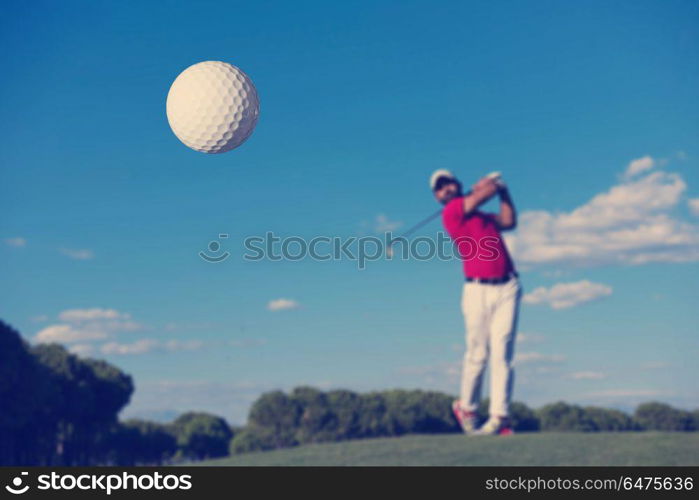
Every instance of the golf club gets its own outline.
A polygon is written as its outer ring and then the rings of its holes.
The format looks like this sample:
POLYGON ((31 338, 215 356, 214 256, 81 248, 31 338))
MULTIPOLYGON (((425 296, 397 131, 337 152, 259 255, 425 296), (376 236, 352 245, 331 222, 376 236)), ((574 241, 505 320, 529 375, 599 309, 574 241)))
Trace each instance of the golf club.
MULTIPOLYGON (((414 225, 409 229, 394 239, 394 241, 398 240, 402 238, 406 238, 425 225, 442 214, 442 208, 437 210, 437 211, 414 225)), ((388 257, 392 257, 393 253, 392 249, 393 243, 392 241, 386 249, 386 253, 388 257)))

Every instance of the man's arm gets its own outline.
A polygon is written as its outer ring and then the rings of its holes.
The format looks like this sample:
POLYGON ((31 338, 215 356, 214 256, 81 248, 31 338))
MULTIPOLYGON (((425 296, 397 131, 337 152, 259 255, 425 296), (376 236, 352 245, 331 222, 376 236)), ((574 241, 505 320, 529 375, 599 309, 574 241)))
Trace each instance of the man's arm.
POLYGON ((464 196, 463 201, 464 215, 469 215, 484 203, 491 199, 496 193, 497 195, 499 189, 494 180, 487 178, 483 178, 478 183, 473 186, 472 191, 464 196))
POLYGON ((500 198, 500 208, 499 213, 495 215, 496 222, 501 230, 513 230, 516 226, 516 211, 510 194, 506 186, 501 186, 498 191, 500 198))

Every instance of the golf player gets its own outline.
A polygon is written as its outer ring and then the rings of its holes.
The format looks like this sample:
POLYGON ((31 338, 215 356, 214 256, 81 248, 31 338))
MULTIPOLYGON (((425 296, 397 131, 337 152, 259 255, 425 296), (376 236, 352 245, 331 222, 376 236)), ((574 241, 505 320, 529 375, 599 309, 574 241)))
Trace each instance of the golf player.
POLYGON ((514 380, 512 365, 521 286, 511 258, 501 235, 502 231, 513 229, 516 224, 516 211, 506 186, 496 174, 483 178, 465 195, 458 180, 449 170, 436 170, 430 178, 430 186, 435 197, 444 207, 442 214, 443 226, 453 241, 463 262, 465 278, 461 303, 466 329, 466 343, 459 400, 453 402, 453 411, 465 433, 479 435, 504 435, 513 433, 508 415, 514 380), (476 414, 480 399, 483 374, 489 360, 491 375, 489 419, 478 430, 476 414), (494 214, 481 212, 478 207, 497 195, 500 200, 499 213, 494 214))

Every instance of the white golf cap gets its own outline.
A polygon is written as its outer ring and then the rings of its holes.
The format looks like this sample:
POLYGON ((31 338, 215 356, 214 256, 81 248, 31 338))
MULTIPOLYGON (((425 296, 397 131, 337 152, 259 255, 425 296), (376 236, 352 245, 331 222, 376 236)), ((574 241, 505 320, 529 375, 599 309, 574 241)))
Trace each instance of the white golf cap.
POLYGON ((434 190, 438 180, 443 177, 451 179, 456 179, 454 175, 448 170, 444 169, 438 169, 431 174, 430 181, 430 190, 434 190))

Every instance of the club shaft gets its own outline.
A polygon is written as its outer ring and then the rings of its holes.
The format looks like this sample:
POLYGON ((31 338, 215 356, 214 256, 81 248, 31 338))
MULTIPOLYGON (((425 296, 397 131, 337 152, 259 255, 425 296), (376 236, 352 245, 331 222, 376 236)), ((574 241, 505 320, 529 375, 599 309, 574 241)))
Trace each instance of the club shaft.
POLYGON ((399 238, 407 237, 428 223, 442 214, 442 207, 439 210, 416 224, 406 231, 399 236, 399 238))

